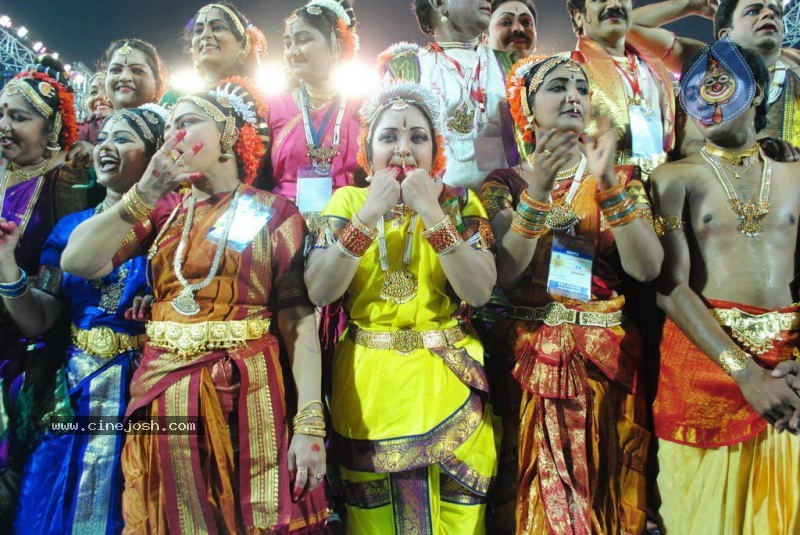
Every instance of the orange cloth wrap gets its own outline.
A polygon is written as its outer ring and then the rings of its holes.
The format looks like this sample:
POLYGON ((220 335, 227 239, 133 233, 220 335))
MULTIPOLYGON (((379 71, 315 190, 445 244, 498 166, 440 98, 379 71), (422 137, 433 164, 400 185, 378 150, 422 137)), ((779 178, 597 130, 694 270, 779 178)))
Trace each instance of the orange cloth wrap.
MULTIPOLYGON (((669 441, 698 447, 711 448, 741 443, 754 437, 765 429, 767 422, 750 407, 734 380, 689 340, 673 321, 668 319, 664 325, 660 347, 660 369, 657 394, 653 410, 656 437, 669 441)), ((798 345, 798 331, 782 332, 774 341, 772 350, 753 358, 762 367, 772 370, 779 362, 791 359, 793 350, 798 345)), ((763 308, 718 300, 707 300, 710 307, 721 309, 737 308, 749 314, 762 314, 770 311, 763 308)), ((777 312, 800 312, 800 304, 781 309, 777 312)))

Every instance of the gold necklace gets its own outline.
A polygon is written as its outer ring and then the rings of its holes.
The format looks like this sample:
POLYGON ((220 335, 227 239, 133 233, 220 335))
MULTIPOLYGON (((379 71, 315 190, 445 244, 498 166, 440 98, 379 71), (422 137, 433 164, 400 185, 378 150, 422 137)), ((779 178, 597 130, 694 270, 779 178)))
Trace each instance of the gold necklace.
POLYGON ((707 141, 702 149, 707 153, 723 160, 733 165, 742 165, 746 159, 751 158, 757 154, 758 150, 758 144, 754 143, 751 147, 744 149, 726 149, 715 145, 707 141))
POLYGON ((314 93, 313 91, 309 90, 306 84, 306 89, 309 99, 309 106, 312 110, 316 111, 320 109, 335 99, 338 94, 336 91, 329 93, 314 93))
POLYGON ((173 267, 176 277, 184 288, 172 302, 172 307, 179 313, 186 316, 196 315, 201 309, 195 298, 195 293, 209 285, 217 274, 223 254, 226 248, 229 235, 241 192, 241 188, 237 186, 230 206, 224 216, 222 239, 218 242, 209 272, 202 281, 190 284, 183 274, 184 252, 188 243, 189 233, 194 218, 195 202, 195 195, 190 195, 188 200, 187 215, 173 261, 173 267))
POLYGON ((46 172, 52 160, 53 159, 48 159, 40 166, 32 170, 26 171, 13 163, 9 162, 8 167, 8 171, 12 173, 22 182, 41 175, 46 172))
POLYGON ((408 302, 416 296, 418 286, 416 276, 409 271, 409 267, 413 244, 413 235, 418 219, 418 214, 414 214, 411 218, 407 229, 402 261, 402 269, 389 271, 388 254, 385 233, 385 225, 383 216, 379 219, 377 224, 380 266, 384 274, 384 282, 380 296, 382 300, 402 304, 408 302))
POLYGON ((760 220, 769 213, 769 197, 771 186, 771 179, 772 171, 771 160, 762 157, 763 163, 760 184, 758 201, 741 202, 723 167, 705 152, 701 150, 701 155, 712 168, 726 195, 733 211, 737 214, 739 221, 737 231, 749 237, 757 237, 762 230, 760 220))

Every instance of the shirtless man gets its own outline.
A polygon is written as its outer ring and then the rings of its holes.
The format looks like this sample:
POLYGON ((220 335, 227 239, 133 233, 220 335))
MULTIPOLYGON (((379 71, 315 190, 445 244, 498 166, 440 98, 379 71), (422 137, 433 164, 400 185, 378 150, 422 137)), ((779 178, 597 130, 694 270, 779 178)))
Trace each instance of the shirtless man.
MULTIPOLYGON (((800 345, 800 307, 791 305, 798 298, 789 287, 795 276, 795 255, 800 209, 800 163, 778 163, 758 154, 756 138, 766 121, 765 93, 769 83, 768 71, 758 56, 745 49, 742 53, 756 84, 754 95, 742 114, 722 124, 694 122, 706 140, 703 150, 680 161, 659 166, 652 175, 654 206, 658 212, 665 256, 659 287, 659 305, 669 316, 662 333, 659 386, 654 407, 655 432, 659 439, 659 488, 662 499, 661 515, 669 533, 800 533, 800 499, 796 490, 800 465, 800 419, 800 396, 790 386, 796 383, 797 368, 783 363, 777 373, 770 369, 793 358, 793 349, 800 345)), ((746 76, 734 76, 738 89, 748 84, 746 76)), ((711 74, 697 80, 701 85, 711 74)))
MULTIPOLYGON (((679 71, 682 65, 706 45, 698 40, 678 36, 658 26, 692 15, 713 19, 715 39, 728 35, 739 46, 750 49, 760 56, 769 70, 771 79, 767 93, 769 106, 768 125, 758 133, 758 139, 782 140, 786 143, 766 142, 765 149, 776 158, 786 161, 800 161, 800 152, 791 146, 800 146, 800 121, 796 119, 800 110, 800 50, 782 47, 784 35, 783 0, 723 0, 717 4, 716 0, 670 0, 646 5, 634 10, 632 35, 635 42, 658 56, 663 56, 664 63, 672 70, 679 71)), ((689 120, 679 129, 677 139, 682 157, 697 152, 704 142, 702 136, 689 120)))

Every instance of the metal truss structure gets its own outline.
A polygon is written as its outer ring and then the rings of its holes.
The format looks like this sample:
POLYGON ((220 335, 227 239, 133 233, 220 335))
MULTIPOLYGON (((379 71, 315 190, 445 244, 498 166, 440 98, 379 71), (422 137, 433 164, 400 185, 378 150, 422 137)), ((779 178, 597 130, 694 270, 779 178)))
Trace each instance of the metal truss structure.
MULTIPOLYGON (((4 27, 0 24, 0 89, 16 74, 32 64, 36 64, 39 55, 24 39, 20 38, 13 27, 4 27)), ((83 114, 86 93, 88 88, 88 81, 92 74, 91 70, 81 63, 75 63, 70 72, 73 89, 75 93, 75 105, 79 115, 83 114)))
POLYGON ((791 0, 784 5, 784 23, 785 27, 784 44, 785 47, 795 47, 800 45, 800 0, 791 0))

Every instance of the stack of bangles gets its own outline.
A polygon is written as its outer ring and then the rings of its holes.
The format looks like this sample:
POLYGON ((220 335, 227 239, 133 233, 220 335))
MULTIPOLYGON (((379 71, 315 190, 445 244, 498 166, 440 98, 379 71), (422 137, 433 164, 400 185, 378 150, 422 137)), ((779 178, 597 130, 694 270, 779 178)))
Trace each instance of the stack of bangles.
POLYGON ((455 226, 452 222, 449 216, 445 216, 443 219, 432 227, 424 231, 424 235, 439 256, 444 256, 454 251, 457 246, 464 242, 462 237, 455 226))
POLYGON ((148 217, 153 207, 147 204, 141 197, 138 191, 138 185, 133 185, 123 196, 121 200, 122 216, 125 221, 134 224, 148 217))
POLYGON ((315 400, 305 404, 297 413, 293 419, 293 428, 294 434, 300 434, 323 438, 326 436, 326 427, 324 414, 321 401, 315 400), (311 408, 317 404, 320 408, 311 408))
POLYGON ((352 219, 344 229, 335 244, 341 252, 352 259, 359 260, 374 240, 377 234, 376 230, 368 228, 355 214, 352 219))
POLYGON ((636 209, 635 201, 622 183, 602 192, 596 193, 596 200, 605 218, 608 225, 613 228, 626 225, 641 215, 636 209))
POLYGON ((551 210, 551 204, 537 201, 531 198, 526 189, 522 193, 512 220, 511 227, 512 231, 526 239, 538 239, 549 230, 545 223, 547 217, 551 210))
POLYGON ((0 297, 7 299, 17 299, 26 294, 29 288, 29 281, 26 272, 21 268, 19 268, 20 276, 18 280, 8 283, 0 283, 0 297))

